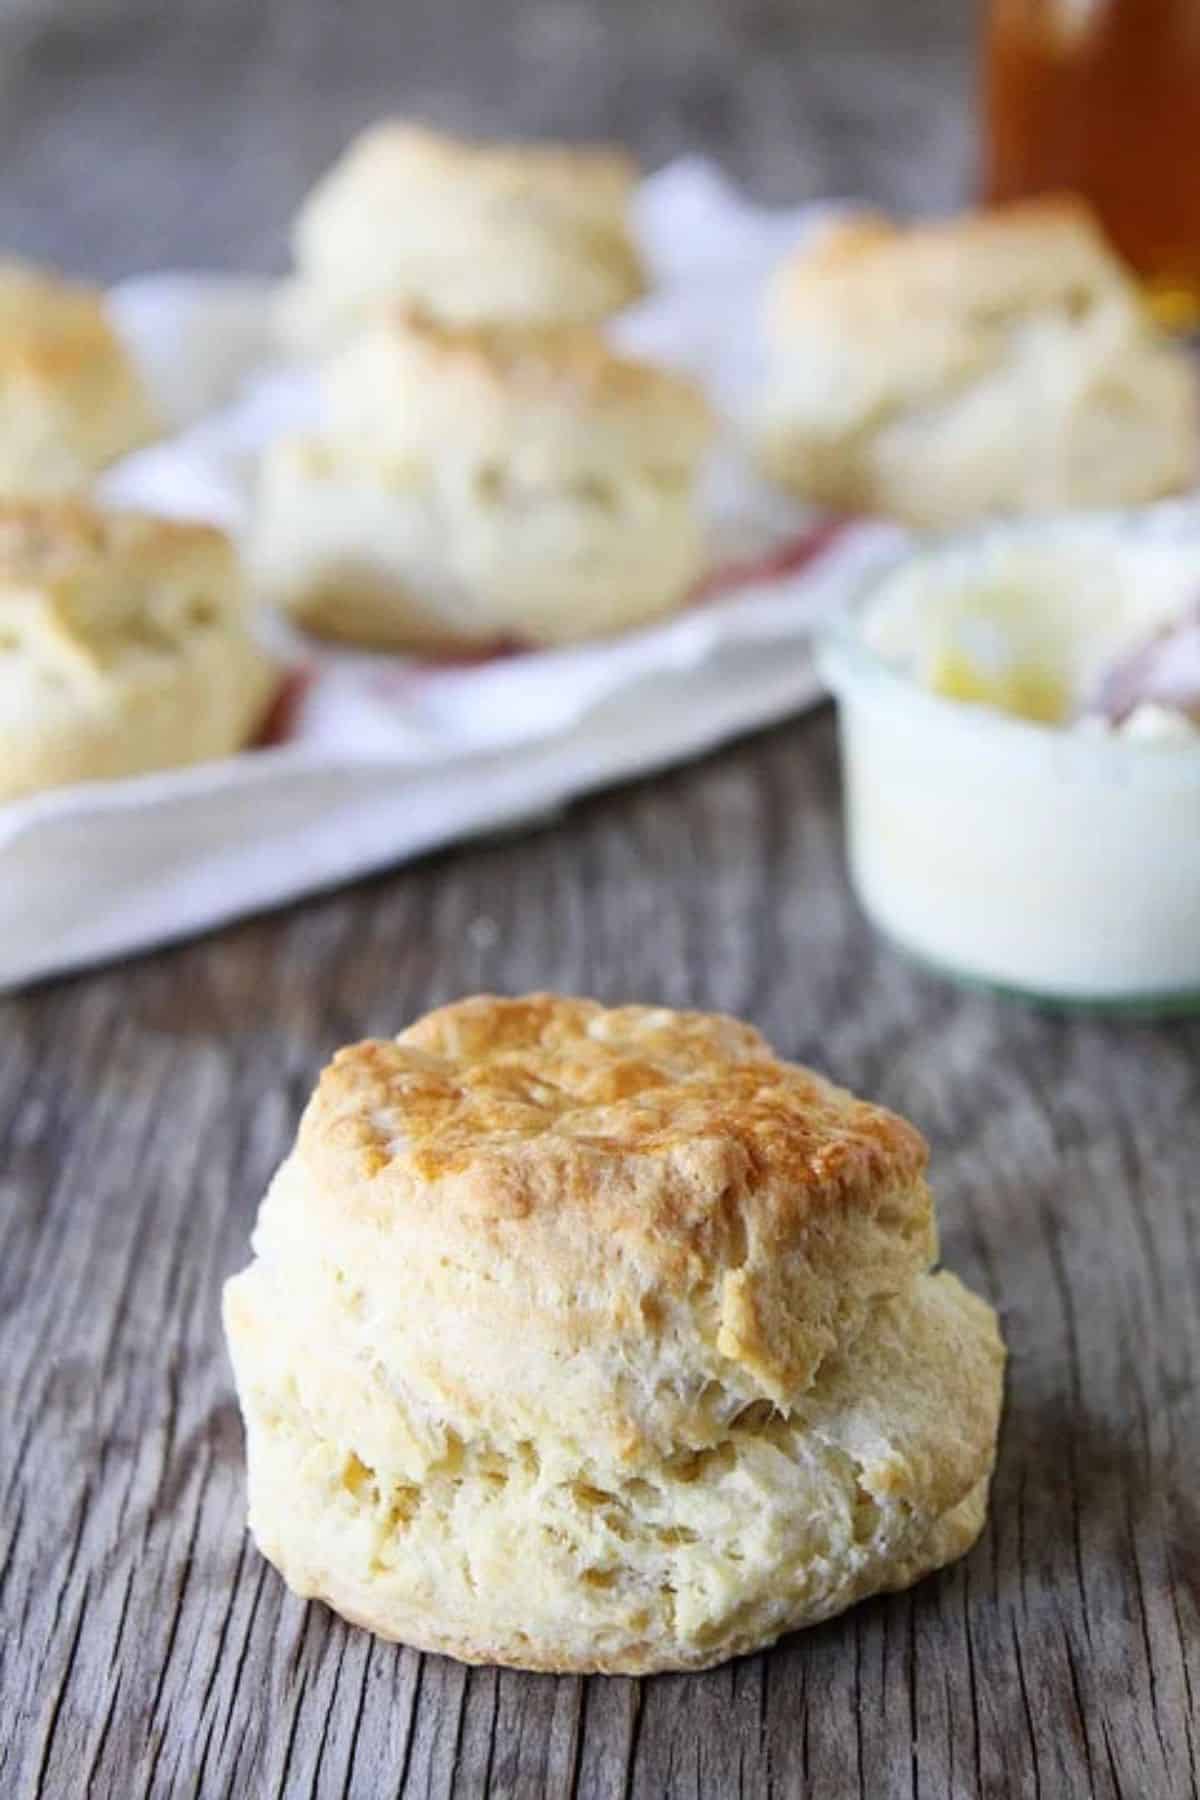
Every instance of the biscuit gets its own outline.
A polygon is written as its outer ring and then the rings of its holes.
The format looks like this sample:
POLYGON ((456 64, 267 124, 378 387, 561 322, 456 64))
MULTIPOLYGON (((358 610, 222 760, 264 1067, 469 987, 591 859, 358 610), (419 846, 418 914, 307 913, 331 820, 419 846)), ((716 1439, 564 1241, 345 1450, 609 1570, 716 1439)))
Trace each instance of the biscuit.
POLYGON ((261 725, 276 685, 274 669, 252 640, 245 624, 236 560, 228 539, 218 530, 126 512, 105 512, 78 501, 0 502, 0 801, 71 783, 127 776, 226 756, 243 745, 261 725))
POLYGON ((812 501, 843 509, 884 513, 922 528, 947 527, 983 516, 1140 502, 1184 488, 1196 477, 1199 414, 1196 372, 1184 350, 1169 344, 1144 313, 1132 282, 1083 205, 1064 200, 1027 203, 959 220, 905 229, 876 216, 847 221, 795 256, 777 275, 768 296, 769 377, 757 430, 765 472, 812 501))
POLYGON ((461 328, 394 310, 378 319, 325 365, 325 435, 279 441, 265 456, 248 558, 261 593, 319 634, 395 648, 566 643, 646 622, 680 605, 703 567, 705 542, 694 487, 714 427, 702 395, 682 377, 617 356, 591 327, 461 328))
POLYGON ((906 1585, 966 1550, 983 1526, 1001 1400, 1003 1349, 992 1310, 946 1273, 930 1273, 936 1241, 921 1136, 902 1120, 777 1057, 754 1029, 724 1017, 544 996, 470 999, 434 1012, 395 1038, 344 1049, 326 1070, 258 1216, 254 1262, 225 1287, 224 1319, 247 1433, 250 1529, 290 1585, 384 1636, 465 1659, 540 1669, 637 1673, 707 1666, 834 1613, 867 1594, 906 1585))
POLYGON ((156 426, 143 384, 107 316, 101 293, 12 262, 0 265, 0 499, 60 495, 84 488, 102 468, 152 438, 156 426))
POLYGON ((381 122, 357 138, 311 193, 298 216, 293 237, 297 274, 282 296, 279 321, 284 335, 297 349, 317 349, 352 331, 373 308, 388 300, 418 306, 452 323, 600 321, 638 296, 646 283, 626 222, 637 170, 625 155, 608 149, 471 143, 400 121, 381 122))

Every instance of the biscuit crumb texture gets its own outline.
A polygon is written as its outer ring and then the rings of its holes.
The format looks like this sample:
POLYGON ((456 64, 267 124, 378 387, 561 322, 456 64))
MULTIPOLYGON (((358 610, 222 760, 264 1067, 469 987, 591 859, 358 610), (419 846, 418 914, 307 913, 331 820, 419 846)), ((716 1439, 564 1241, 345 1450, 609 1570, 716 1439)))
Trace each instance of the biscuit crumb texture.
POLYGON ((252 1265, 226 1285, 225 1320, 247 1432, 251 1530, 290 1585, 384 1636, 468 1660, 548 1670, 635 1672, 705 1667, 835 1613, 865 1594, 905 1586, 968 1549, 983 1525, 1000 1405, 1004 1354, 993 1311, 949 1274, 929 1272, 935 1248, 921 1137, 899 1119, 776 1057, 753 1029, 717 1016, 535 996, 467 1000, 430 1015, 396 1039, 351 1046, 328 1067, 259 1214, 252 1265))

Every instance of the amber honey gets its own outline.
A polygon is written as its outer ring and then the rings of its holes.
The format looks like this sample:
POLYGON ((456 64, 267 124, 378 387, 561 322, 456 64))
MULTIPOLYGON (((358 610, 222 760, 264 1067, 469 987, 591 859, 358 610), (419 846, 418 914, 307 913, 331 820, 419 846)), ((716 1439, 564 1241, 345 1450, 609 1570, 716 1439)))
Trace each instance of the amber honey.
POLYGON ((984 183, 988 200, 1003 201, 1050 191, 1074 190, 1090 200, 1117 246, 1143 278, 1155 308, 1167 322, 1194 325, 1200 318, 1200 0, 989 0, 984 71, 987 128, 984 183))

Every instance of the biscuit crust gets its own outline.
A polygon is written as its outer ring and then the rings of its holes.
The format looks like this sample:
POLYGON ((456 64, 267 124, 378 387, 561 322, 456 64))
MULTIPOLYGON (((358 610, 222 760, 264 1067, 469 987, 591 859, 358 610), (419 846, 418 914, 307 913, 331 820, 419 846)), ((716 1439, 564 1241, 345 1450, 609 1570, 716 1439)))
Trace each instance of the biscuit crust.
POLYGON ((102 468, 153 438, 157 429, 149 397, 106 312, 100 291, 65 281, 21 263, 0 263, 0 498, 59 495, 82 489, 102 468))
POLYGON ((608 461, 688 470, 708 446, 715 429, 713 413, 699 386, 685 376, 614 350, 598 329, 578 324, 450 326, 419 310, 393 306, 383 309, 353 342, 328 358, 322 372, 326 418, 331 436, 399 450, 445 446, 447 456, 469 457, 476 448, 541 464, 544 477, 568 477, 577 468, 608 461))
POLYGON ((840 508, 888 513, 916 526, 940 528, 990 514, 1133 503, 1182 489, 1196 477, 1200 439, 1200 385, 1187 353, 1167 341, 1144 313, 1135 286, 1086 208, 1076 201, 1050 199, 907 229, 874 214, 846 221, 800 252, 778 272, 766 299, 771 374, 759 421, 759 455, 768 474, 811 499, 840 508))
POLYGON ((536 995, 514 1001, 483 996, 436 1011, 394 1040, 351 1046, 327 1069, 259 1216, 255 1262, 226 1288, 226 1325, 248 1432, 252 1530, 289 1582, 385 1635, 470 1659, 539 1668, 627 1670, 705 1666, 838 1610, 861 1594, 904 1584, 963 1550, 981 1527, 996 1432, 1003 1352, 991 1310, 947 1275, 929 1275, 934 1238, 922 1139, 908 1124, 775 1057, 756 1031, 727 1018, 536 995))
POLYGON ((276 673, 247 630, 235 555, 224 534, 209 527, 96 508, 79 500, 0 502, 0 801, 75 782, 114 778, 225 756, 246 743, 260 725, 276 687, 276 673))
POLYGON ((293 236, 297 275, 283 296, 280 321, 283 333, 298 349, 313 350, 352 333, 375 307, 390 300, 416 305, 454 322, 596 322, 640 295, 646 280, 627 222, 637 168, 624 153, 604 147, 475 143, 402 121, 382 121, 357 138, 316 186, 299 213, 293 236))
POLYGON ((250 558, 262 593, 322 635, 403 648, 569 643, 646 623, 681 605, 703 568, 705 546, 695 489, 714 426, 708 406, 692 382, 618 354, 591 327, 450 327, 391 308, 325 366, 325 435, 277 442, 264 458, 250 558))

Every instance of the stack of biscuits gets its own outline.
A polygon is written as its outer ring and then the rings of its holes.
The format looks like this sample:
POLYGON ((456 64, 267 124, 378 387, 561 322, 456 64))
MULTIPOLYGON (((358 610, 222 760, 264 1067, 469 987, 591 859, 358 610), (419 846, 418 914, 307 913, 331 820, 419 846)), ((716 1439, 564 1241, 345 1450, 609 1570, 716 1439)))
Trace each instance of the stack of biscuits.
MULTIPOLYGON (((180 529, 100 507, 87 491, 104 469, 158 434, 149 393, 98 292, 15 262, 0 268, 0 798, 231 754, 260 733, 277 681, 254 638, 244 593, 318 636, 378 649, 429 654, 565 645, 646 625, 684 606, 707 570, 700 486, 717 421, 693 380, 617 352, 606 326, 647 284, 630 221, 637 169, 614 149, 474 143, 394 120, 368 129, 313 188, 293 229, 295 269, 279 294, 279 341, 313 366, 320 413, 311 429, 265 446, 241 569, 233 546, 210 529, 180 529)), ((766 299, 767 377, 754 425, 756 461, 767 477, 812 504, 937 529, 996 514, 1139 502, 1186 488, 1197 476, 1197 384, 1191 360, 1148 319, 1134 283, 1081 203, 1064 198, 914 228, 863 214, 806 243, 777 273, 766 299)))
POLYGON ((147 388, 115 329, 100 292, 13 262, 0 269, 0 802, 23 798, 45 789, 88 780, 120 778, 230 755, 252 740, 274 696, 275 675, 248 628, 238 558, 227 536, 215 529, 104 508, 88 498, 88 487, 108 465, 152 439, 158 430, 147 388))
MULTIPOLYGON (((246 561, 255 594, 318 634, 374 647, 422 652, 568 643, 646 623, 683 603, 704 566, 696 481, 714 427, 702 394, 683 378, 615 353, 599 325, 644 290, 644 276, 627 218, 636 172, 628 157, 608 150, 476 145, 396 122, 368 131, 318 185, 295 227, 296 274, 280 298, 279 325, 292 351, 316 359, 325 415, 314 431, 267 447, 246 561)), ((255 739, 278 683, 251 632, 237 554, 221 533, 112 511, 87 495, 102 470, 157 435, 148 393, 97 292, 16 263, 0 269, 0 800, 86 779, 108 779, 230 754, 255 739)))
POLYGON ((319 355, 324 418, 316 434, 279 441, 265 456, 251 554, 256 580, 265 596, 319 634, 402 650, 560 644, 640 625, 679 606, 702 571, 704 554, 695 486, 712 431, 707 405, 692 382, 615 353, 598 327, 643 290, 643 274, 627 220, 635 173, 628 159, 611 151, 467 144, 400 123, 366 132, 319 185, 300 213, 295 235, 297 273, 282 297, 284 336, 319 355))

